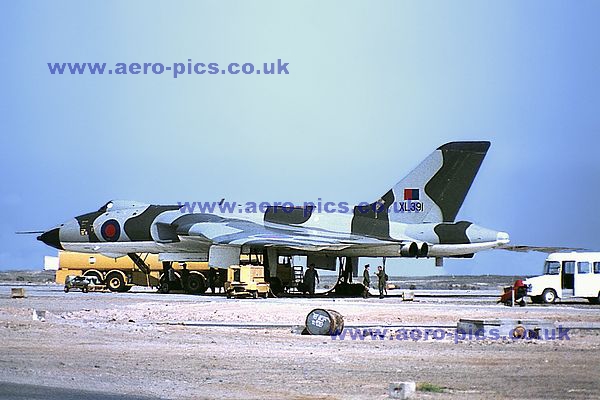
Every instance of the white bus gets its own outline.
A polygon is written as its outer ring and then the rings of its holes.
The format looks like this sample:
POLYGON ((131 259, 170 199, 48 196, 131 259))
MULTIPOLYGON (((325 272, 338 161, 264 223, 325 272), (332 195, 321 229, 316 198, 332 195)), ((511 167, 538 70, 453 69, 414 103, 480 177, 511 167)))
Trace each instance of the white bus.
POLYGON ((600 252, 573 252, 569 253, 553 253, 548 256, 544 265, 544 275, 533 277, 523 281, 527 288, 527 293, 534 303, 553 303, 558 299, 562 299, 575 297, 586 298, 593 303, 600 303, 600 252))

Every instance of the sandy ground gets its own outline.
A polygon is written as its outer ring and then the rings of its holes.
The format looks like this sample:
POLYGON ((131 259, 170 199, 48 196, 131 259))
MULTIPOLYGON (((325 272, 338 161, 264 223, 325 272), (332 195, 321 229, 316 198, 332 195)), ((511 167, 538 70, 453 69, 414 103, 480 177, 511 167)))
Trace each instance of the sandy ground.
POLYGON ((566 326, 572 325, 600 327, 600 307, 574 303, 549 306, 507 307, 496 305, 493 298, 459 298, 429 297, 413 302, 403 302, 398 298, 376 299, 306 299, 230 300, 216 296, 163 295, 147 292, 120 293, 63 293, 58 285, 27 287, 29 298, 10 299, 10 286, 0 286, 0 381, 69 389, 87 389, 109 394, 181 399, 226 398, 263 399, 339 399, 388 398, 388 384, 397 381, 425 382, 444 388, 442 393, 418 392, 414 398, 560 398, 581 399, 600 398, 600 330, 570 330, 568 340, 543 341, 481 340, 455 340, 452 328, 460 318, 541 318, 566 326), (294 327, 303 324, 308 312, 315 308, 335 309, 343 315, 347 326, 438 326, 449 336, 442 340, 399 340, 393 329, 387 336, 356 340, 300 335, 294 327), (46 322, 33 321, 33 309, 46 311, 46 322))

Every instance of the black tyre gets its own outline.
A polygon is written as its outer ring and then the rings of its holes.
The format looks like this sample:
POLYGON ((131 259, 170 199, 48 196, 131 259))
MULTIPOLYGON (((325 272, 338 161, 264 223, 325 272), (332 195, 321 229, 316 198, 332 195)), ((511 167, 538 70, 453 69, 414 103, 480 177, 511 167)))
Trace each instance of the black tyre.
POLYGON ((69 292, 69 289, 66 285, 64 288, 64 292, 67 293, 69 292))
POLYGON ((88 288, 87 286, 83 286, 81 290, 82 290, 83 293, 87 293, 88 292, 88 288))
POLYGON ((282 294, 284 290, 284 286, 281 280, 277 277, 272 277, 269 282, 270 284, 270 290, 276 295, 282 294))
POLYGON ((542 299, 541 296, 532 296, 531 299, 532 303, 536 304, 540 304, 542 303, 542 299))
POLYGON ((106 284, 109 290, 113 292, 124 292, 126 287, 125 279, 124 278, 120 273, 114 272, 108 275, 106 279, 106 284))
POLYGON ((169 293, 171 289, 169 283, 165 281, 163 282, 161 282, 159 289, 160 293, 167 294, 169 293))
POLYGON ((190 293, 197 294, 205 293, 206 289, 207 289, 206 284, 204 277, 200 274, 192 273, 188 276, 186 292, 190 293))
POLYGON ((551 304, 555 302, 557 298, 557 296, 556 292, 552 289, 545 289, 542 294, 542 299, 543 303, 547 304, 551 304))

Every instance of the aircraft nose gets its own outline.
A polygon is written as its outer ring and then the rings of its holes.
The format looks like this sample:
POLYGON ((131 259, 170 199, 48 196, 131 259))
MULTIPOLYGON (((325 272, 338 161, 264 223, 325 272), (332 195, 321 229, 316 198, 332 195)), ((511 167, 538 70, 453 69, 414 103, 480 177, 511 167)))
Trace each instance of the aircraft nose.
POLYGON ((41 241, 47 245, 55 248, 60 250, 64 250, 60 242, 59 231, 60 228, 55 228, 45 232, 41 235, 36 238, 41 241))
POLYGON ((506 244, 510 242, 510 238, 508 233, 504 232, 498 232, 497 236, 497 240, 499 243, 506 244))

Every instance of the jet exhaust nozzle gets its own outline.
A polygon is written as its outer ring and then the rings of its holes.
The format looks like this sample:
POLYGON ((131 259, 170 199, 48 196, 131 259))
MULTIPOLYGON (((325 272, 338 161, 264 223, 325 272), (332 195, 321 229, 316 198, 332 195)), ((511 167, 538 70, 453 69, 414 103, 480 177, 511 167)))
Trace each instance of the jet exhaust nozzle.
POLYGON ((400 248, 400 255, 403 257, 408 257, 412 258, 417 257, 419 251, 417 243, 413 242, 405 244, 400 248))
POLYGON ((426 257, 428 256, 429 246, 427 243, 424 242, 417 245, 418 249, 417 257, 419 258, 426 257))

